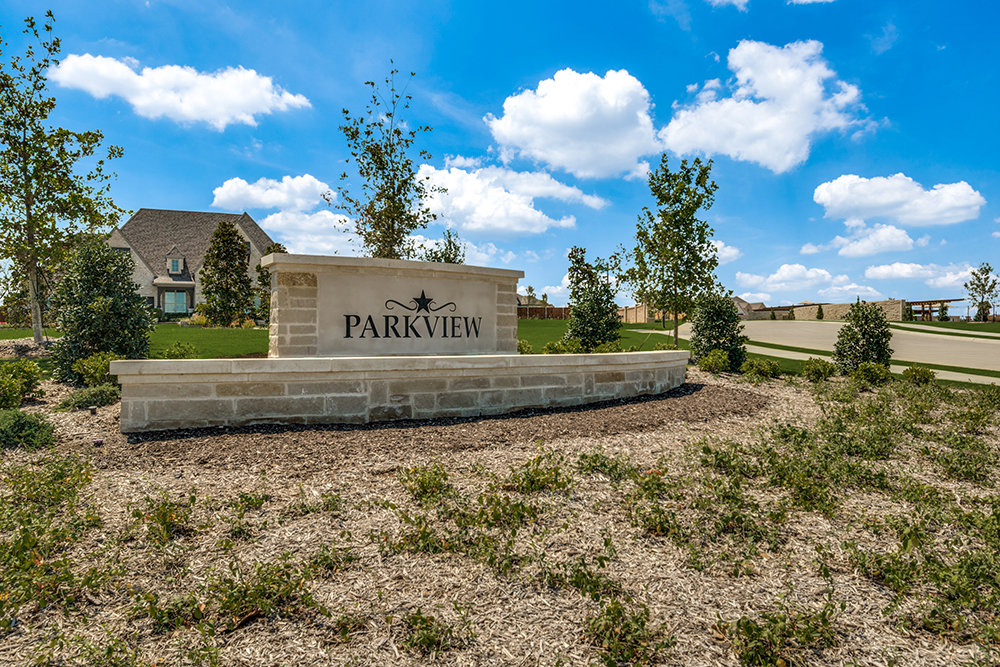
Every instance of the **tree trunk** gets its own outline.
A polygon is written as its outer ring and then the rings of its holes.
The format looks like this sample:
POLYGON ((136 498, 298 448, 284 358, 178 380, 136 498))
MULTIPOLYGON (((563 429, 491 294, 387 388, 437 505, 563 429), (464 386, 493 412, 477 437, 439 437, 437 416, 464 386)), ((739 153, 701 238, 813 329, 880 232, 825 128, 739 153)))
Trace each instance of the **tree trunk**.
POLYGON ((675 346, 679 347, 679 321, 678 314, 675 307, 673 315, 674 327, 673 335, 675 346))
POLYGON ((40 291, 38 283, 38 272, 37 265, 32 259, 27 268, 27 279, 29 295, 29 303, 31 311, 31 318, 33 338, 36 344, 41 344, 43 340, 43 328, 42 315, 40 303, 41 299, 40 291))

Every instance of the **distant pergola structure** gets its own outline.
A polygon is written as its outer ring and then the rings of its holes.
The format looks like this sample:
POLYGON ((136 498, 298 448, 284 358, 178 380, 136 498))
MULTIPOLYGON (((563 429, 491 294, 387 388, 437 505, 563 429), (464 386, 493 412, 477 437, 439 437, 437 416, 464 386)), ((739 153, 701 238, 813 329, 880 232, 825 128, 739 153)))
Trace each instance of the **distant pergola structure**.
POLYGON ((934 300, 912 301, 907 301, 912 309, 914 320, 921 321, 932 321, 936 319, 942 305, 949 303, 962 301, 965 299, 932 299, 934 300))

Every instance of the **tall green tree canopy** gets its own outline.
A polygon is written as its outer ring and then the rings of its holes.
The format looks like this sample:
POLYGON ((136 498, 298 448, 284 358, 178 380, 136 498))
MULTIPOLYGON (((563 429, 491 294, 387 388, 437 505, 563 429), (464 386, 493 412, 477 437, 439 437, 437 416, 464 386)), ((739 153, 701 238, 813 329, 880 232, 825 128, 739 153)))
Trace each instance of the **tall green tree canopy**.
POLYGON ((222 220, 213 235, 199 275, 204 302, 203 311, 210 324, 218 326, 228 326, 243 319, 252 312, 252 282, 248 271, 249 263, 248 245, 233 223, 227 220, 222 220))
MULTIPOLYGON (((430 194, 440 190, 417 176, 411 155, 417 134, 432 131, 427 124, 410 128, 400 116, 409 108, 412 97, 396 89, 397 69, 393 68, 384 82, 386 90, 380 90, 374 81, 364 82, 371 90, 371 99, 362 115, 352 116, 348 109, 343 109, 344 124, 339 127, 347 141, 354 166, 360 181, 360 194, 348 188, 348 173, 342 173, 338 203, 332 193, 327 193, 327 200, 353 220, 354 231, 360 239, 365 253, 376 258, 399 259, 413 256, 415 249, 409 238, 414 231, 424 228, 437 217, 428 208, 425 201, 430 194)), ((418 156, 425 160, 430 158, 428 151, 420 150, 418 156)))
MULTIPOLYGON (((122 156, 122 148, 110 145, 103 158, 97 158, 104 136, 99 130, 78 132, 51 125, 48 120, 57 103, 47 90, 47 71, 59 63, 60 40, 51 34, 54 20, 52 13, 47 11, 44 24, 39 26, 34 18, 26 18, 24 31, 29 43, 22 55, 12 54, 0 63, 0 259, 10 260, 25 279, 35 341, 41 342, 43 333, 41 267, 54 266, 63 259, 78 232, 104 229, 125 212, 114 204, 110 196, 108 182, 113 175, 104 171, 105 161, 122 156)), ((9 44, 0 37, 0 52, 9 53, 9 44)))
POLYGON ((570 288, 569 302, 570 316, 564 340, 574 339, 579 340, 584 351, 590 351, 604 343, 617 341, 620 337, 621 320, 618 315, 614 292, 607 266, 598 259, 592 264, 586 261, 586 250, 580 247, 573 247, 569 252, 570 263, 568 272, 570 288))
POLYGON ((993 273, 992 265, 984 261, 978 268, 972 270, 969 281, 963 285, 972 303, 976 308, 976 321, 987 321, 992 310, 992 305, 1000 293, 1000 282, 993 273))
POLYGON ((74 362, 99 352, 111 352, 126 358, 145 358, 148 354, 149 336, 154 324, 145 299, 139 295, 133 277, 134 264, 130 254, 119 252, 107 246, 103 239, 90 239, 72 252, 66 264, 63 278, 59 281, 52 298, 52 306, 56 313, 58 328, 64 335, 55 342, 53 357, 57 378, 66 381, 78 382, 82 379, 72 368, 74 362))
POLYGON ((683 159, 675 172, 669 168, 667 156, 664 152, 657 168, 649 173, 648 183, 655 202, 654 210, 644 207, 637 221, 635 247, 630 251, 622 251, 618 258, 618 267, 627 262, 629 268, 619 269, 619 279, 629 287, 636 301, 652 308, 673 313, 675 345, 678 340, 679 313, 691 313, 697 298, 713 291, 716 286, 715 268, 718 264, 717 251, 711 240, 713 230, 705 221, 698 218, 699 212, 711 208, 718 185, 710 179, 712 160, 703 163, 699 157, 690 163, 683 159))

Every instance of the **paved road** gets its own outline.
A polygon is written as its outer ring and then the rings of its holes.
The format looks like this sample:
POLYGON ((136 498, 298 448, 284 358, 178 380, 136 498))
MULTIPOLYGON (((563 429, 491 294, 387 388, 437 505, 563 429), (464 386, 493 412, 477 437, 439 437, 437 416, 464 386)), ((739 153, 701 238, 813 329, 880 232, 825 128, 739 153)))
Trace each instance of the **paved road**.
MULTIPOLYGON (((893 358, 918 363, 929 363, 1000 371, 1000 340, 969 338, 911 331, 893 330, 892 342, 893 358)), ((775 321, 766 320, 744 322, 744 332, 751 340, 807 348, 832 351, 842 322, 792 321, 775 321)), ((681 326, 681 336, 690 337, 690 325, 686 324, 681 326)), ((768 348, 771 356, 780 356, 779 351, 768 348)))
POLYGON ((987 331, 983 331, 942 327, 937 327, 917 324, 893 322, 892 326, 920 332, 942 334, 946 335, 951 332, 967 336, 971 336, 1000 339, 1000 333, 996 333, 987 331))

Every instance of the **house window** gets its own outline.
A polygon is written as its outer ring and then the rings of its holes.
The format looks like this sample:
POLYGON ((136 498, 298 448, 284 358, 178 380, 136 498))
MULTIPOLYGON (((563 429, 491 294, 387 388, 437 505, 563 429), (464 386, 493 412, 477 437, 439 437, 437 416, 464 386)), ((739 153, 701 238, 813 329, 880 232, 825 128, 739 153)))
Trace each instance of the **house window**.
POLYGON ((166 313, 187 313, 187 291, 166 291, 163 295, 163 311, 166 313))
POLYGON ((181 272, 180 263, 181 259, 170 259, 170 268, 169 272, 175 274, 181 272))

